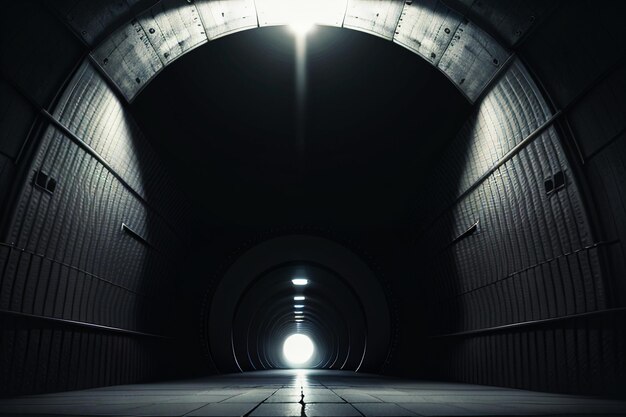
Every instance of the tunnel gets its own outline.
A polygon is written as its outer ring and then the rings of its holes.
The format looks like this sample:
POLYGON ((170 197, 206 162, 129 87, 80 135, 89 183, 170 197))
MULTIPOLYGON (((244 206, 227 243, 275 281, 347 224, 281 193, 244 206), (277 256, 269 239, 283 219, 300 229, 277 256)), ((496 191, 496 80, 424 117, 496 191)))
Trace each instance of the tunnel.
POLYGON ((623 32, 626 3, 615 0, 13 0, 2 3, 0 40, 0 415, 249 416, 626 415, 626 187, 626 45, 623 32))

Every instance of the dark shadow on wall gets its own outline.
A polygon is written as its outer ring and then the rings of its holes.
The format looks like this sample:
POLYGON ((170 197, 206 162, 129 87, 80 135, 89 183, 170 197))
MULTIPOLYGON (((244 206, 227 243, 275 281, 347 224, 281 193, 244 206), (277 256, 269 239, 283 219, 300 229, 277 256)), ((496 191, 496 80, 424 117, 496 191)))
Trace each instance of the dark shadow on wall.
MULTIPOLYGON (((189 199, 178 193, 161 162, 135 123, 122 99, 90 63, 81 61, 86 49, 54 14, 39 2, 20 2, 4 13, 3 26, 3 55, 14 58, 2 60, 2 84, 9 100, 18 109, 26 105, 38 116, 34 128, 26 129, 28 118, 12 117, 11 104, 3 112, 2 134, 12 133, 11 142, 1 141, 13 158, 19 175, 13 183, 12 199, 3 199, 5 212, 0 255, 2 330, 0 390, 3 395, 84 388, 93 386, 135 382, 166 375, 168 370, 162 364, 171 353, 171 292, 173 276, 183 258, 189 199), (46 38, 28 36, 21 30, 26 22, 13 18, 19 15, 46 32, 46 38)), ((2 166, 3 181, 8 169, 2 166)))

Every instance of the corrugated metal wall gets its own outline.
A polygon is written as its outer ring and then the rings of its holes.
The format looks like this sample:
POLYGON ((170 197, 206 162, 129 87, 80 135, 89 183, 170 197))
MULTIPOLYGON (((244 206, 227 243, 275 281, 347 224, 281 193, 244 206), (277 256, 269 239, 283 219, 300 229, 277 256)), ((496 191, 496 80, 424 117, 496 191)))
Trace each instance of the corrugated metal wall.
POLYGON ((12 39, 24 35, 20 30, 3 49, 38 45, 39 51, 16 51, 14 60, 3 60, 1 92, 16 106, 5 106, 0 114, 3 135, 0 168, 5 186, 3 196, 15 198, 5 214, 7 227, 0 245, 0 392, 11 393, 72 389, 137 381, 163 374, 167 368, 158 364, 170 347, 174 273, 182 259, 189 205, 166 173, 161 162, 134 122, 124 102, 89 62, 76 38, 44 8, 26 1, 16 13, 28 16, 42 26, 51 28, 47 40, 28 42, 12 39), (27 140, 32 144, 30 154, 17 158, 23 149, 27 140), (48 55, 52 69, 49 73, 44 59, 48 55), (63 89, 64 93, 55 98, 55 89, 63 89))
POLYGON ((426 267, 417 279, 424 280, 424 309, 429 328, 427 366, 434 375, 477 383, 566 392, 605 392, 618 389, 626 374, 626 362, 621 354, 626 346, 626 333, 619 323, 624 319, 623 236, 624 152, 624 85, 623 45, 616 51, 607 40, 619 26, 611 9, 576 3, 561 6, 523 45, 520 54, 536 73, 531 75, 517 59, 488 92, 443 157, 422 195, 429 196, 416 213, 421 233, 414 257, 424 260, 426 267), (597 32, 564 30, 589 16, 589 26, 603 28, 597 32), (547 103, 535 77, 544 83, 555 103, 547 103), (590 50, 604 41, 600 52, 590 50))

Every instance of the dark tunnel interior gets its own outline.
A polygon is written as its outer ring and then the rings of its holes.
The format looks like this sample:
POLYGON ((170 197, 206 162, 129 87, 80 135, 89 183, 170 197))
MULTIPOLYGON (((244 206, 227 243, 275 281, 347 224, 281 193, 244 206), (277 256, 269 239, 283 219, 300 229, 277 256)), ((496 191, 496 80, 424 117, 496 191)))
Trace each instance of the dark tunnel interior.
POLYGON ((626 414, 626 75, 622 1, 494 0, 28 0, 4 2, 0 17, 0 415, 345 416, 626 414))

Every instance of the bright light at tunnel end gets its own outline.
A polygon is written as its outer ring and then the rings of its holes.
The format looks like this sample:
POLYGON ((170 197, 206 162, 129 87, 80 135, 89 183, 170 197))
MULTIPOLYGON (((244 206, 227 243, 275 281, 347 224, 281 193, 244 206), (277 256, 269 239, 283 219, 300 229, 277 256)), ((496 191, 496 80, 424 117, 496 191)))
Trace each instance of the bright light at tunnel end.
POLYGON ((304 364, 310 360, 314 352, 314 344, 308 336, 297 333, 291 335, 285 339, 283 346, 283 355, 290 366, 296 366, 304 364))
POLYGON ((288 26, 293 33, 299 36, 304 36, 312 30, 314 26, 313 22, 305 20, 297 20, 291 22, 288 26))
POLYGON ((295 278, 291 280, 293 285, 298 286, 303 286, 308 284, 308 279, 304 278, 295 278))

